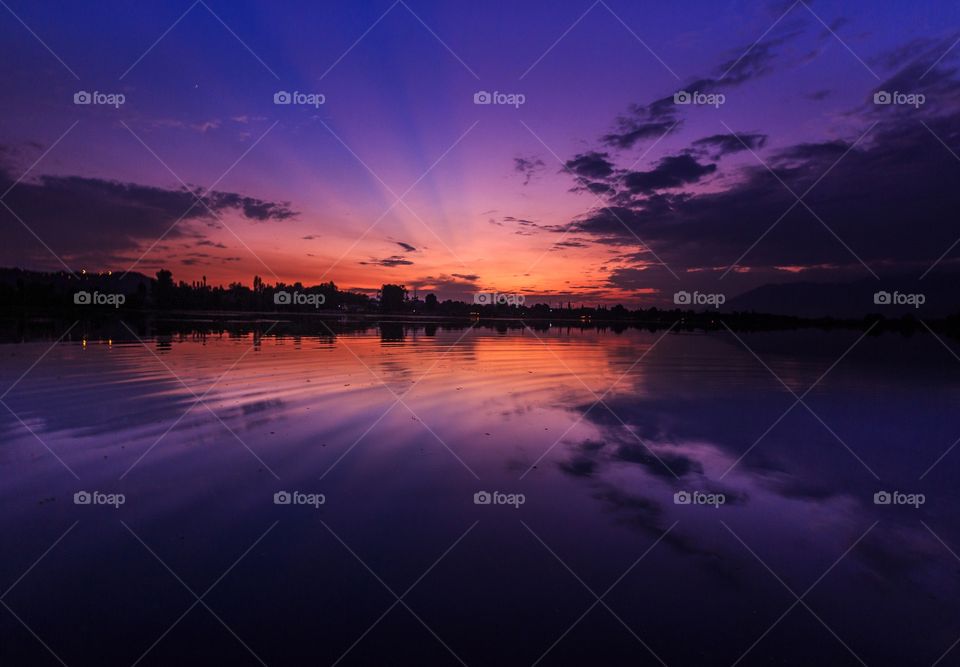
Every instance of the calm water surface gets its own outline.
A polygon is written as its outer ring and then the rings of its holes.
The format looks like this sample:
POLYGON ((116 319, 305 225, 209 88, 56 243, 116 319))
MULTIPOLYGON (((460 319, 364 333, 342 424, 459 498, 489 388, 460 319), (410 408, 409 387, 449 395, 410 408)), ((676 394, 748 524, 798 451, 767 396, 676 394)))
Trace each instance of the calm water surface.
POLYGON ((960 363, 932 337, 866 336, 854 331, 750 334, 580 331, 407 330, 308 337, 234 335, 165 337, 133 341, 35 342, 0 346, 0 391, 8 391, 0 408, 0 662, 4 665, 493 665, 909 665, 960 665, 960 593, 960 447, 942 457, 960 435, 960 363), (922 506, 874 504, 879 491, 924 494, 922 506), (124 494, 122 506, 74 504, 74 493, 124 494), (323 494, 323 505, 274 504, 276 492, 323 494), (675 493, 723 493, 722 506, 675 503, 675 493), (523 505, 475 504, 475 493, 523 494, 523 505))

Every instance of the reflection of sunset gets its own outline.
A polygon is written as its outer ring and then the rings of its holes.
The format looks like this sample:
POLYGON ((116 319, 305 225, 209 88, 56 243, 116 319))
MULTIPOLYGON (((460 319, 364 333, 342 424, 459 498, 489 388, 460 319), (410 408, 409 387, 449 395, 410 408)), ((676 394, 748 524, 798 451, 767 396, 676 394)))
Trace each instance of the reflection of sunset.
MULTIPOLYGON (((623 582, 626 599, 714 600, 729 613, 729 579, 753 562, 717 520, 776 560, 778 569, 795 578, 808 572, 808 555, 829 562, 880 516, 870 501, 876 485, 862 466, 908 466, 935 460, 945 443, 936 416, 952 404, 955 379, 942 365, 943 351, 928 340, 875 337, 830 368, 855 337, 850 331, 742 334, 794 391, 804 391, 829 371, 829 379, 805 398, 823 421, 789 407, 791 397, 735 338, 724 332, 693 334, 557 327, 490 329, 386 322, 338 335, 249 334, 284 324, 239 324, 220 333, 147 336, 143 342, 90 335, 79 343, 10 345, 0 372, 6 386, 22 378, 0 418, 5 474, 0 528, 22 535, 79 510, 67 500, 78 488, 124 494, 123 508, 86 511, 62 563, 44 572, 47 578, 76 577, 76 564, 131 545, 127 530, 116 531, 117 516, 175 562, 221 563, 225 544, 240 551, 276 521, 277 534, 244 567, 257 576, 241 580, 245 597, 321 600, 350 573, 349 564, 317 568, 318 559, 332 558, 320 521, 380 559, 414 551, 418 568, 475 521, 480 548, 458 552, 475 585, 456 589, 474 610, 492 590, 513 590, 540 580, 542 563, 527 560, 540 548, 518 519, 574 561, 600 564, 618 574, 659 536, 668 535, 645 567, 656 574, 623 582), (326 498, 323 505, 291 507, 269 503, 279 489, 326 498), (475 505, 479 491, 524 495, 523 507, 475 505), (908 369, 868 365, 895 347, 913 359, 908 369), (921 387, 927 398, 905 412, 900 396, 921 387), (881 422, 859 419, 860 410, 891 415, 881 422), (723 497, 712 506, 681 499, 723 497), (496 571, 487 572, 491 550, 496 553, 496 571)), ((920 572, 923 592, 953 591, 953 560, 926 530, 887 513, 869 545, 882 561, 851 552, 850 563, 878 573, 856 588, 857 602, 898 619, 888 590, 875 594, 874 576, 920 572)), ((548 579, 531 607, 515 601, 516 614, 539 613, 543 596, 558 595, 558 584, 548 579)), ((750 587, 750 604, 782 605, 782 594, 750 587)), ((326 624, 351 637, 365 620, 339 616, 326 624)), ((43 590, 15 603, 30 613, 52 602, 43 590)), ((732 653, 750 639, 702 630, 732 653)), ((955 462, 944 462, 944 474, 923 487, 929 498, 939 496, 955 462)), ((258 637, 251 605, 240 605, 245 634, 258 637)), ((445 635, 468 644, 447 621, 437 621, 445 635)), ((360 584, 351 593, 352 606, 369 603, 360 584)), ((316 633, 291 621, 295 638, 316 633)), ((945 615, 918 611, 932 627, 945 615)), ((261 638, 257 648, 279 652, 278 645, 261 638)), ((686 655, 672 639, 661 651, 686 655)), ((322 650, 334 654, 345 649, 334 641, 322 650)), ((441 595, 443 579, 425 589, 441 595)), ((617 603, 632 614, 636 604, 617 603)), ((665 625, 657 636, 673 637, 665 625)))

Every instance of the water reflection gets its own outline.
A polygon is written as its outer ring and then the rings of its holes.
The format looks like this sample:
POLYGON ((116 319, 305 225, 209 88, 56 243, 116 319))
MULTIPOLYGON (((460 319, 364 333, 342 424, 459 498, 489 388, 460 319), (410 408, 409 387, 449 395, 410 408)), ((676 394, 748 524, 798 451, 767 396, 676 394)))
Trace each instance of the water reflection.
MULTIPOLYGON (((82 523, 50 557, 52 565, 11 593, 11 606, 56 638, 70 665, 134 660, 177 614, 175 600, 144 612, 134 586, 167 587, 166 573, 148 568, 142 550, 118 524, 121 518, 205 587, 275 519, 282 523, 218 604, 269 664, 309 659, 332 664, 389 603, 353 558, 316 523, 319 516, 401 592, 475 519, 479 527, 417 590, 428 623, 469 664, 531 664, 593 601, 522 526, 521 519, 589 584, 602 592, 656 540, 663 540, 610 594, 610 607, 669 664, 732 664, 788 607, 816 581, 806 601, 826 625, 798 605, 740 664, 856 664, 855 653, 869 664, 931 664, 956 640, 958 563, 942 542, 960 551, 956 479, 960 456, 949 456, 919 479, 956 439, 957 369, 940 345, 928 338, 869 337, 833 368, 858 333, 769 333, 734 336, 552 328, 496 330, 394 323, 364 330, 286 334, 263 325, 161 334, 140 327, 134 336, 61 343, 18 380, 49 347, 49 341, 2 346, 1 386, 14 386, 0 415, 2 529, 21 538, 0 557, 0 581, 9 585, 76 519, 82 523), (109 589, 120 607, 97 610, 108 624, 89 631, 123 638, 93 649, 82 632, 47 611, 60 603, 56 586, 69 586, 79 602, 109 589), (323 491, 330 502, 314 514, 287 512, 270 501, 280 488, 323 491), (122 491, 131 500, 120 510, 89 511, 70 502, 80 488, 122 491), (519 510, 472 505, 477 489, 522 491, 529 501, 519 510), (924 492, 927 502, 919 508, 874 505, 873 494, 881 489, 924 492), (674 504, 677 491, 723 493, 727 502, 719 508, 674 504), (750 350, 799 395, 817 383, 800 406, 750 350), (263 626, 279 605, 284 632, 263 626), (308 622, 326 608, 322 630, 308 622), (922 636, 902 632, 904 627, 923 627, 922 636)), ((623 663, 652 658, 615 620, 589 617, 543 664, 623 663)), ((436 648, 422 627, 396 618, 344 662, 419 664, 436 648), (408 647, 411 658, 396 659, 395 646, 408 647)), ((35 658, 37 645, 18 629, 11 655, 35 658)), ((191 637, 173 634, 151 659, 159 664, 191 637)), ((233 655, 230 635, 212 641, 211 651, 233 655)), ((3 631, 21 627, 8 616, 3 631)))

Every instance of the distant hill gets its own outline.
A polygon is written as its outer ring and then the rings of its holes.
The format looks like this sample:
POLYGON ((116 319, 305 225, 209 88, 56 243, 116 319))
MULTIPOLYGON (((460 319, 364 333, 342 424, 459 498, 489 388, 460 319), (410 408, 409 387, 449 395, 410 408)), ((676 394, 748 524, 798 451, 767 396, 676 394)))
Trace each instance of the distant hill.
POLYGON ((960 313, 960 274, 932 274, 921 281, 915 276, 886 277, 879 280, 869 278, 847 283, 827 283, 797 282, 764 285, 728 300, 722 310, 729 311, 751 312, 814 318, 819 317, 856 318, 871 314, 881 314, 890 318, 911 314, 919 318, 936 318, 960 313), (879 303, 874 297, 880 292, 879 303))

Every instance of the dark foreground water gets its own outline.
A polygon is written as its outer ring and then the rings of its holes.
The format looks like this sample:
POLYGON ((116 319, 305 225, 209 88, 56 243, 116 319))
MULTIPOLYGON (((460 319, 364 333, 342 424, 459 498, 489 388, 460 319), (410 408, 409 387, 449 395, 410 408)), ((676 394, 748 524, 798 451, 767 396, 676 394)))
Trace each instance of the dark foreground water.
POLYGON ((960 628, 960 447, 943 456, 960 436, 960 362, 932 336, 866 336, 854 331, 755 334, 573 331, 398 330, 295 338, 245 334, 127 340, 0 345, 0 492, 0 664, 7 665, 688 665, 958 665, 960 628), (878 492, 890 492, 891 504, 876 504, 878 492))

